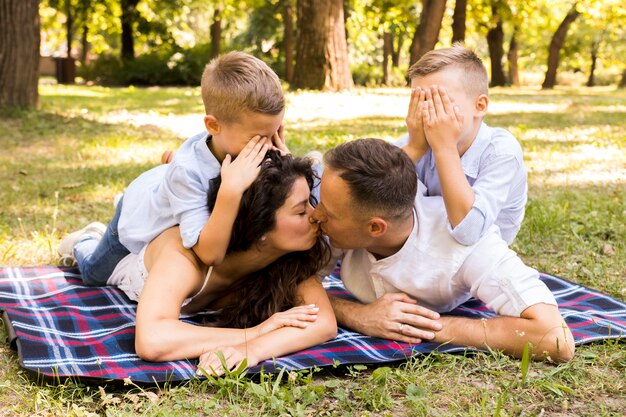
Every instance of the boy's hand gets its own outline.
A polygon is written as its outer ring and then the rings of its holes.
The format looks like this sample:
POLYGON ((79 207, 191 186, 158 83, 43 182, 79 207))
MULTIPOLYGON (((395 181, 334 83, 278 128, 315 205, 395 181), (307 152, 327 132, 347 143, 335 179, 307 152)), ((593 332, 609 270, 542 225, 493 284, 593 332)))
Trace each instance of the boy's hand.
POLYGON ((414 162, 420 159, 422 155, 428 151, 429 147, 424 131, 423 114, 423 105, 425 97, 425 91, 419 87, 412 88, 412 90, 406 122, 409 139, 408 144, 403 147, 405 151, 414 162))
POLYGON ((231 155, 226 155, 222 164, 221 173, 222 181, 221 185, 222 189, 232 191, 241 195, 251 185, 258 176, 261 170, 260 166, 271 144, 267 137, 254 136, 247 144, 233 162, 231 155))
POLYGON ((284 124, 281 123, 278 130, 272 137, 273 150, 279 151, 282 156, 289 154, 291 153, 286 145, 286 142, 284 138, 284 124))
POLYGON ((463 117, 458 106, 454 105, 444 87, 433 85, 431 89, 427 89, 425 93, 426 100, 423 104, 423 120, 424 130, 429 144, 434 151, 442 149, 453 149, 458 150, 457 145, 461 135, 463 126, 463 117))

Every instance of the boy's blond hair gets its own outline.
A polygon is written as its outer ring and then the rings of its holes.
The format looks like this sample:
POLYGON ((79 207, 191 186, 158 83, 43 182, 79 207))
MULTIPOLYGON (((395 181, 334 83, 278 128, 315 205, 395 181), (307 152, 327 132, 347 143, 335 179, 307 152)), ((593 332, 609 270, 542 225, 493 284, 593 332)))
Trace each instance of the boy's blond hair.
POLYGON ((212 115, 221 122, 226 123, 239 122, 243 112, 250 112, 277 115, 285 109, 285 100, 279 78, 269 66, 262 61, 246 53, 234 51, 218 57, 214 59, 206 66, 201 79, 201 92, 206 114, 212 115))
POLYGON ((451 47, 429 51, 410 67, 407 74, 410 80, 419 77, 425 76, 450 67, 458 68, 462 70, 464 75, 463 83, 469 96, 475 98, 482 94, 488 95, 488 77, 487 72, 480 58, 472 51, 459 42, 455 42, 451 47))

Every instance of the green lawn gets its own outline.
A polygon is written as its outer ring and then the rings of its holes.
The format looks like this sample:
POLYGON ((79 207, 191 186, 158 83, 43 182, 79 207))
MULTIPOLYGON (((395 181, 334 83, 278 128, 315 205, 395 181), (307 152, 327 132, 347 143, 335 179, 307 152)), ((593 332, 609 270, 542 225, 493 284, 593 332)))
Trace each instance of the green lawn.
MULTIPOLYGON (((580 347, 573 362, 560 365, 533 363, 524 371, 520 362, 498 354, 432 355, 389 367, 358 366, 285 375, 254 380, 234 375, 211 382, 192 382, 175 387, 152 389, 106 387, 102 390, 71 381, 55 385, 35 381, 20 370, 16 356, 4 341, 0 343, 0 416, 183 415, 362 415, 383 416, 418 415, 559 415, 622 416, 626 407, 626 350, 623 342, 606 342, 580 347)), ((163 150, 176 148, 182 140, 170 131, 184 127, 185 121, 202 111, 198 89, 180 88, 150 89, 41 85, 41 110, 0 114, 0 265, 55 264, 55 248, 63 234, 94 220, 107 221, 112 213, 112 198, 140 173, 158 163, 163 150)), ((522 142, 530 179, 529 200, 525 222, 513 248, 533 267, 626 299, 626 91, 580 88, 543 92, 531 89, 494 89, 488 124, 508 128, 522 142)), ((345 99, 346 95, 295 93, 289 95, 288 144, 296 155, 314 148, 322 150, 358 137, 399 137, 403 132, 403 113, 408 97, 405 89, 358 90, 346 100, 365 109, 361 115, 348 104, 344 110, 348 116, 328 120, 324 108, 345 99), (400 103, 396 112, 367 112, 378 102, 391 98, 400 103), (310 113, 302 106, 311 102, 310 113)), ((0 325, 0 340, 6 340, 6 334, 0 325)))

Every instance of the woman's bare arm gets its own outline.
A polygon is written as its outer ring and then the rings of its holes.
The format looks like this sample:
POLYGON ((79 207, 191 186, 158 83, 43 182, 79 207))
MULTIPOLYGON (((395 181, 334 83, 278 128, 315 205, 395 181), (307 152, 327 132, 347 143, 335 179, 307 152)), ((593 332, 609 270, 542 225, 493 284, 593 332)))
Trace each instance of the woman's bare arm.
POLYGON ((179 317, 183 301, 199 291, 204 281, 207 269, 192 251, 183 247, 178 228, 174 227, 164 232, 151 243, 146 250, 145 261, 149 274, 141 294, 137 311, 137 317, 135 347, 139 356, 146 360, 155 361, 164 361, 197 358, 202 354, 220 347, 239 345, 282 327, 305 327, 317 320, 317 306, 306 305, 275 314, 263 323, 248 329, 221 328, 200 326, 181 322, 179 317))
POLYGON ((317 276, 308 279, 299 286, 298 291, 304 305, 314 304, 319 308, 317 320, 305 328, 283 327, 267 333, 252 340, 229 347, 224 346, 212 350, 204 354, 200 358, 199 368, 203 369, 210 373, 217 374, 223 373, 221 361, 216 352, 221 351, 224 355, 228 369, 235 367, 246 357, 249 367, 254 366, 263 360, 287 354, 314 346, 334 338, 337 333, 337 326, 334 314, 326 293, 317 276))

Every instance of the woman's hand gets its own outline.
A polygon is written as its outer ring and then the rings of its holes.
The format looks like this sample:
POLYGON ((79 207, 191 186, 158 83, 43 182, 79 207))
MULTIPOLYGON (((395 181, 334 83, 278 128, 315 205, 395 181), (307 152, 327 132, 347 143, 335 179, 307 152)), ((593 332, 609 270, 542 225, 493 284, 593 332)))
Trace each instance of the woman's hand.
POLYGON ((253 357, 247 351, 245 343, 231 347, 217 348, 202 354, 199 359, 198 368, 196 372, 197 375, 205 375, 205 373, 212 376, 219 376, 225 373, 226 368, 231 371, 239 367, 244 360, 247 359, 246 367, 252 367, 257 365, 259 361, 253 357))
POLYGON ((285 311, 276 313, 263 322, 251 329, 253 333, 253 337, 258 337, 283 327, 294 327, 303 329, 307 327, 316 320, 319 309, 315 304, 309 304, 311 305, 297 306, 285 311))

